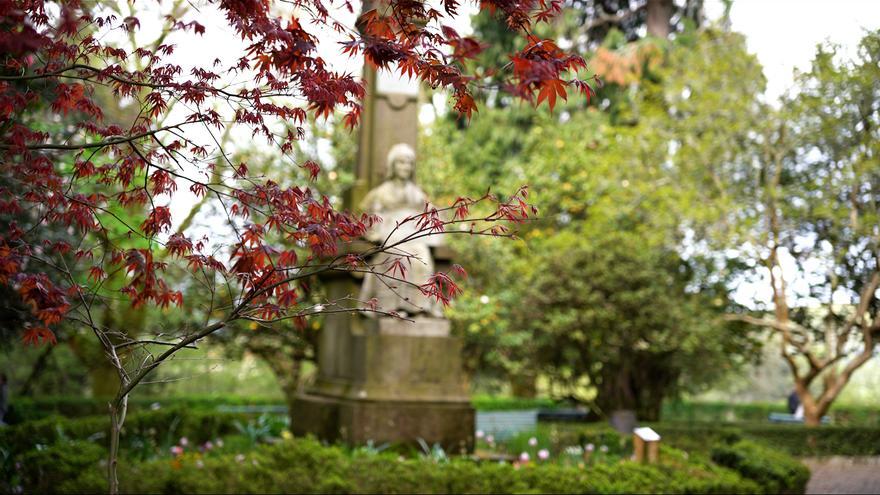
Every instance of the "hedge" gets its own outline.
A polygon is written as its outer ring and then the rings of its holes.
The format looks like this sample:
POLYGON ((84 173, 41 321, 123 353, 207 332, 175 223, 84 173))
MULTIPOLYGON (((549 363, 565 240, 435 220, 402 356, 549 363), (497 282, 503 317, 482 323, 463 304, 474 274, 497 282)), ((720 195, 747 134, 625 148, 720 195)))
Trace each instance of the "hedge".
MULTIPOLYGON (((664 403, 661 417, 663 421, 710 422, 748 422, 767 421, 770 413, 782 413, 787 412, 787 404, 783 401, 776 403, 746 403, 740 404, 721 402, 683 401, 674 401, 664 403)), ((839 404, 834 404, 829 413, 833 423, 837 425, 855 425, 880 426, 880 408, 876 407, 839 404)))
POLYGON ((751 441, 742 440, 729 445, 721 445, 713 447, 711 451, 711 459, 717 464, 735 470, 743 476, 753 480, 769 491, 777 493, 804 493, 805 489, 810 477, 810 473, 803 465, 787 455, 751 441))
MULTIPOLYGON (((613 464, 599 464, 583 468, 553 464, 517 466, 459 458, 446 462, 436 462, 426 459, 404 459, 391 454, 350 453, 336 446, 326 447, 311 438, 290 440, 274 445, 263 445, 243 455, 228 454, 204 457, 189 455, 173 460, 123 463, 120 468, 121 491, 125 493, 499 493, 801 493, 808 473, 807 469, 787 456, 742 442, 719 448, 718 460, 727 467, 669 448, 663 448, 660 465, 647 465, 626 461, 613 464)), ((101 462, 103 450, 91 448, 80 442, 70 442, 28 454, 17 481, 25 492, 52 491, 70 493, 100 492, 106 489, 101 462)))
MULTIPOLYGON (((156 446, 172 446, 182 435, 195 442, 203 442, 237 431, 236 422, 245 423, 252 419, 252 415, 188 410, 180 408, 170 408, 161 410, 131 414, 125 420, 121 439, 123 448, 133 452, 155 450, 156 446)), ((0 429, 0 446, 9 456, 71 440, 84 440, 106 446, 109 441, 109 416, 96 416, 84 418, 68 419, 55 416, 37 421, 32 421, 0 429)))
MULTIPOLYGON (((662 416, 664 421, 711 422, 765 422, 771 412, 786 412, 786 403, 762 403, 734 404, 719 402, 694 402, 676 401, 663 404, 662 416)), ((62 397, 13 398, 11 411, 6 420, 10 423, 18 423, 59 415, 71 418, 106 414, 107 401, 91 398, 60 396, 62 397)), ((220 406, 273 406, 283 404, 283 399, 262 397, 216 396, 158 397, 135 396, 129 399, 131 412, 146 412, 156 405, 163 407, 185 407, 189 409, 215 410, 220 406)), ((536 409, 557 409, 561 404, 549 398, 523 398, 483 395, 475 395, 472 400, 473 407, 481 411, 536 409)), ((829 414, 836 425, 868 425, 880 426, 880 408, 863 406, 835 405, 829 414)))
MULTIPOLYGON (((84 397, 49 396, 36 398, 22 397, 13 397, 9 417, 5 418, 8 423, 13 424, 48 418, 52 416, 63 416, 69 418, 75 418, 108 414, 108 402, 104 400, 84 397)), ((160 397, 134 396, 129 398, 129 412, 146 412, 158 408, 186 408, 190 410, 216 411, 219 406, 267 406, 283 404, 283 399, 258 397, 214 396, 160 397)))
MULTIPOLYGON (((11 411, 6 421, 13 424, 48 418, 55 415, 73 418, 101 415, 106 414, 108 409, 107 401, 101 399, 78 397, 49 397, 35 398, 14 398, 11 411)), ((274 406, 283 405, 284 401, 276 398, 224 396, 184 397, 152 397, 136 396, 129 399, 129 409, 133 412, 145 412, 157 408, 179 408, 184 407, 191 410, 215 411, 222 406, 274 406)), ((472 404, 477 410, 486 411, 536 409, 554 409, 559 407, 558 403, 548 398, 524 398, 477 395, 472 398, 472 404)))
POLYGON ((524 398, 484 395, 480 394, 472 397, 471 403, 474 408, 479 411, 527 410, 536 409, 556 409, 560 407, 560 403, 548 398, 524 398))
POLYGON ((817 427, 806 427, 802 425, 751 423, 726 424, 722 423, 696 423, 692 424, 669 422, 652 425, 670 445, 689 451, 706 451, 709 446, 719 442, 749 439, 795 456, 801 457, 838 455, 843 456, 869 456, 880 455, 880 427, 862 426, 845 426, 825 425, 817 427))

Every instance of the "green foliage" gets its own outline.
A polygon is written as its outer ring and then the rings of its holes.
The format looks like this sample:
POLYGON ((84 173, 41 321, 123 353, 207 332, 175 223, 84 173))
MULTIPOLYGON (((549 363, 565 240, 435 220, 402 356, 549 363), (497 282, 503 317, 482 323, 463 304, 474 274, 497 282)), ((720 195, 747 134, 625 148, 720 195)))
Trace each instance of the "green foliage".
MULTIPOLYGON (((245 426, 251 419, 247 414, 220 413, 213 411, 202 411, 183 408, 169 408, 161 410, 131 414, 126 420, 123 428, 122 447, 138 457, 151 457, 158 451, 165 451, 177 442, 179 437, 186 437, 196 443, 214 439, 220 436, 236 432, 236 421, 245 426)), ((57 417, 34 421, 0 429, 0 443, 6 451, 14 455, 62 442, 80 440, 93 442, 99 445, 107 445, 110 419, 102 415, 71 420, 57 417)))
POLYGON ((880 31, 866 33, 856 57, 846 61, 834 46, 819 46, 810 70, 797 76, 797 88, 784 98, 780 109, 758 106, 761 116, 747 133, 734 160, 725 160, 725 169, 703 171, 709 201, 723 206, 725 231, 720 241, 753 268, 747 276, 776 295, 770 303, 755 290, 755 307, 763 312, 751 319, 757 324, 767 326, 782 338, 781 353, 789 364, 808 421, 817 423, 856 371, 876 354, 880 300, 875 296, 880 275, 878 256, 880 252, 880 204, 877 200, 880 174, 877 157, 880 152, 880 97, 876 82, 880 76, 880 31))
POLYGON ((474 408, 479 411, 529 410, 532 409, 554 409, 559 407, 559 403, 549 398, 524 398, 501 396, 495 396, 484 394, 479 394, 472 397, 471 403, 474 408))
POLYGON ((766 447, 747 440, 743 440, 730 445, 718 446, 712 449, 711 458, 714 462, 722 466, 731 468, 747 478, 754 480, 768 491, 776 493, 803 493, 810 476, 809 469, 794 459, 766 447))
POLYGON ((801 425, 758 423, 683 423, 666 422, 652 425, 670 445, 691 452, 706 452, 710 446, 720 442, 729 442, 746 439, 798 457, 820 456, 867 456, 880 455, 880 428, 868 426, 841 426, 825 425, 818 427, 805 427, 801 425))
POLYGON ((290 419, 286 416, 272 416, 265 414, 261 414, 257 419, 249 421, 234 420, 233 425, 240 434, 247 438, 251 445, 255 445, 270 438, 276 438, 280 435, 282 431, 286 430, 290 419))
MULTIPOLYGON (((176 410, 184 409, 191 411, 209 413, 215 412, 222 408, 245 408, 276 407, 282 404, 281 400, 269 397, 252 397, 228 395, 224 396, 196 396, 155 397, 137 396, 129 398, 129 411, 136 414, 157 410, 171 409, 176 410)), ((17 420, 12 423, 16 423, 46 419, 52 416, 60 416, 68 419, 90 416, 100 416, 106 413, 107 401, 85 397, 57 396, 45 396, 30 398, 15 398, 13 405, 17 420)), ((472 404, 475 409, 485 411, 535 409, 553 409, 560 406, 557 402, 549 398, 524 399, 515 397, 479 394, 472 397, 472 404)))
MULTIPOLYGON (((13 406, 21 421, 33 421, 57 415, 69 418, 103 415, 107 412, 107 401, 98 399, 78 396, 45 396, 41 397, 14 397, 13 406)), ((191 395, 185 396, 166 397, 134 396, 129 399, 129 411, 135 413, 146 412, 155 409, 176 409, 185 408, 191 411, 211 412, 222 406, 273 406, 279 404, 279 399, 263 397, 246 397, 229 395, 221 396, 205 396, 191 395)))
POLYGON ((15 473, 16 481, 26 487, 28 493, 98 493, 106 490, 107 479, 103 474, 105 470, 101 465, 102 460, 106 464, 106 451, 94 443, 78 440, 69 442, 62 442, 26 453, 16 462, 22 468, 15 473))
POLYGON ((764 85, 759 66, 738 35, 706 32, 687 44, 670 45, 664 63, 643 74, 630 97, 638 107, 638 118, 624 125, 599 108, 568 108, 556 115, 528 115, 521 107, 488 108, 462 133, 456 125, 440 121, 422 143, 425 187, 438 203, 450 201, 460 194, 479 195, 489 188, 501 197, 528 183, 541 218, 521 228, 522 242, 510 244, 463 238, 456 246, 473 278, 451 313, 455 331, 465 339, 468 366, 482 375, 509 382, 546 375, 552 396, 592 400, 591 390, 598 392, 596 403, 604 413, 620 408, 638 409, 644 417, 656 419, 663 398, 702 389, 755 356, 757 343, 742 327, 723 322, 719 315, 734 308, 728 292, 731 271, 694 246, 698 235, 717 219, 719 212, 704 206, 704 170, 733 155, 738 143, 748 132, 752 107, 746 104, 764 85))
MULTIPOLYGON (((352 455, 337 447, 327 447, 312 439, 296 439, 275 445, 261 446, 245 454, 192 457, 124 464, 120 471, 121 489, 124 493, 463 493, 639 493, 647 492, 682 493, 791 493, 803 488, 787 484, 788 479, 772 478, 773 485, 763 485, 741 473, 718 466, 702 458, 689 457, 674 449, 664 448, 659 465, 642 465, 627 461, 581 468, 551 464, 528 464, 520 467, 492 462, 476 462, 460 457, 441 464, 422 459, 406 459, 390 454, 352 455)), ((94 473, 76 460, 81 470, 68 472, 64 492, 84 492, 99 488, 94 473)), ((771 456, 753 449, 749 452, 765 462, 778 462, 787 466, 771 472, 785 472, 791 459, 771 456)), ((25 484, 24 491, 33 492, 31 484, 25 484)), ((52 460, 63 463, 65 458, 56 456, 52 460)), ((43 463, 49 466, 48 458, 43 463)))
MULTIPOLYGON (((664 421, 683 422, 721 422, 725 423, 742 422, 761 422, 766 421, 771 413, 777 413, 786 411, 787 406, 784 402, 774 403, 764 403, 760 402, 737 404, 722 402, 684 401, 674 401, 664 404, 663 415, 664 421)), ((853 405, 836 404, 828 414, 834 425, 853 426, 880 426, 880 411, 877 407, 853 405)))
MULTIPOLYGON (((799 457, 844 456, 871 456, 880 455, 880 426, 845 426, 825 425, 818 427, 806 427, 802 425, 769 423, 765 421, 759 422, 727 423, 722 421, 700 422, 678 422, 670 421, 648 424, 661 435, 663 444, 694 454, 708 455, 714 446, 732 444, 742 440, 748 440, 789 455, 799 457)), ((554 423, 540 423, 536 432, 525 432, 510 440, 506 449, 510 452, 527 451, 526 438, 537 437, 540 446, 548 448, 555 454, 562 453, 567 446, 584 446, 592 443, 597 450, 602 445, 607 445, 612 453, 616 451, 621 452, 631 449, 631 438, 621 437, 606 423, 576 424, 554 423)))

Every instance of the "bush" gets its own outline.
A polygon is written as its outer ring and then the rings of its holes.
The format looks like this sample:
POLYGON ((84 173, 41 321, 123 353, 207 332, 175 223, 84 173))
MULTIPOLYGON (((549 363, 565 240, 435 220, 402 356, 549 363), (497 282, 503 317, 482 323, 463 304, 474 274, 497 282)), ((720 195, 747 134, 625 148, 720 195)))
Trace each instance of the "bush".
MULTIPOLYGON (((59 396, 32 398, 26 397, 16 398, 12 401, 10 415, 7 419, 10 424, 18 424, 24 422, 45 419, 55 416, 74 418, 103 415, 107 413, 108 408, 106 400, 92 398, 59 396)), ((129 399, 129 409, 131 413, 149 412, 155 407, 194 410, 212 412, 223 406, 281 406, 285 402, 281 399, 261 397, 214 396, 194 397, 162 397, 134 396, 129 399)), ((478 395, 473 398, 472 403, 475 408, 482 411, 537 409, 553 409, 559 407, 559 403, 547 398, 524 398, 478 395)))
MULTIPOLYGON (((696 402, 674 401, 665 403, 662 410, 662 417, 664 421, 709 422, 750 422, 767 421, 771 412, 787 412, 787 406, 785 402, 781 401, 777 403, 754 403, 736 404, 721 402, 696 402)), ((829 414, 834 424, 839 425, 851 425, 880 426, 880 409, 875 407, 835 404, 829 414)))
POLYGON ((810 478, 809 469, 799 462, 784 454, 747 440, 742 440, 731 445, 716 446, 712 449, 711 458, 717 464, 735 470, 744 477, 755 481, 769 492, 776 493, 803 493, 810 478))
MULTIPOLYGON (((121 490, 125 493, 482 493, 636 493, 652 492, 673 493, 795 493, 803 490, 805 468, 783 454, 775 454, 753 444, 738 444, 720 449, 719 456, 731 469, 713 463, 707 458, 692 456, 668 447, 663 448, 660 465, 646 465, 625 461, 582 468, 551 463, 518 466, 456 458, 443 463, 424 458, 406 459, 390 453, 349 452, 339 447, 322 445, 313 438, 288 440, 274 445, 262 445, 245 454, 226 454, 206 456, 188 454, 175 458, 136 463, 124 462, 120 467, 121 490)), ((89 446, 88 454, 79 458, 68 453, 83 446, 77 441, 55 449, 61 454, 50 454, 50 448, 28 457, 29 472, 40 473, 44 478, 28 475, 23 487, 26 492, 52 488, 60 492, 90 492, 102 490, 103 470, 95 446, 89 446)))
POLYGON ((732 443, 740 439, 749 439, 798 457, 839 455, 848 456, 867 456, 880 455, 880 427, 860 426, 843 426, 825 425, 811 428, 800 425, 758 424, 710 424, 661 423, 652 425, 670 445, 689 451, 706 451, 717 442, 732 443))
POLYGON ((880 455, 880 427, 858 426, 839 426, 827 425, 811 428, 798 425, 752 425, 739 428, 743 437, 757 441, 797 456, 828 456, 832 455, 853 456, 869 456, 880 455))
POLYGON ((676 464, 646 465, 624 462, 612 465, 599 465, 584 469, 551 464, 516 467, 510 464, 480 463, 467 459, 454 459, 448 462, 435 463, 425 459, 403 459, 387 454, 349 456, 339 447, 324 447, 312 439, 300 439, 277 445, 258 448, 243 458, 230 455, 190 462, 176 469, 167 460, 145 463, 127 472, 123 478, 123 491, 173 493, 239 493, 243 492, 328 493, 610 493, 637 492, 692 493, 753 493, 762 491, 760 486, 732 471, 702 463, 691 463, 686 469, 676 464))
POLYGON ((555 401, 548 398, 525 398, 484 395, 475 395, 471 401, 473 407, 479 411, 527 410, 538 409, 556 409, 560 405, 555 401))
MULTIPOLYGON (((107 478, 103 474, 106 468, 106 450, 92 443, 83 441, 74 441, 61 443, 29 452, 16 461, 17 467, 8 479, 24 488, 27 493, 95 493, 107 491, 107 478)), ((7 493, 15 491, 14 485, 7 487, 7 493)))
MULTIPOLYGON (((236 422, 247 423, 252 416, 242 414, 195 411, 173 408, 155 411, 132 414, 127 417, 123 427, 122 448, 134 453, 150 451, 160 447, 173 445, 179 437, 185 436, 196 442, 201 442, 237 431, 236 422)), ((38 421, 32 421, 0 429, 0 443, 7 453, 14 455, 57 443, 72 440, 83 440, 106 446, 108 441, 109 427, 109 416, 104 416, 71 419, 53 417, 38 421)))
MULTIPOLYGON (((59 396, 61 397, 15 398, 11 401, 12 424, 48 418, 55 415, 70 418, 104 415, 108 410, 107 400, 91 398, 59 396)), ((129 412, 134 413, 147 412, 156 407, 177 409, 183 408, 208 412, 215 411, 221 406, 270 406, 282 404, 284 400, 271 398, 226 396, 184 397, 159 397, 135 396, 129 398, 129 412)))

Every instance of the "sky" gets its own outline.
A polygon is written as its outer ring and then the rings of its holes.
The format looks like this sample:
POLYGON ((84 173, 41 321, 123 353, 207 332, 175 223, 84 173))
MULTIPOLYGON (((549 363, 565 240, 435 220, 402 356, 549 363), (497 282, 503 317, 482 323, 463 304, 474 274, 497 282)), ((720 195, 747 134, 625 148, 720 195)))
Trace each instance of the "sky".
MULTIPOLYGON (((880 0, 734 0, 730 18, 732 30, 745 34, 749 51, 755 54, 763 66, 768 82, 766 95, 769 101, 776 100, 793 82, 793 68, 808 69, 818 43, 829 41, 840 44, 844 54, 851 56, 856 54, 858 43, 866 30, 880 29, 880 0)), ((711 19, 718 19, 724 10, 721 0, 707 0, 705 4, 706 16, 711 19)))

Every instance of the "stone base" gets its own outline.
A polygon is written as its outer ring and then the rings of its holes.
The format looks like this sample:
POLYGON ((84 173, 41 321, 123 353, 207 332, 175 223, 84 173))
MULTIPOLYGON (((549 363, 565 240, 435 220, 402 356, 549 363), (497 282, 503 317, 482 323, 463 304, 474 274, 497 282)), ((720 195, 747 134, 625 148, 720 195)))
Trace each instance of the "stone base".
POLYGON ((302 394, 297 398, 292 411, 291 430, 294 435, 301 436, 312 434, 323 440, 334 442, 339 441, 353 445, 363 445, 370 441, 377 445, 385 443, 400 445, 417 445, 417 439, 422 439, 429 445, 440 444, 448 454, 464 454, 473 452, 475 415, 474 409, 467 402, 435 402, 367 401, 307 394, 302 394))

